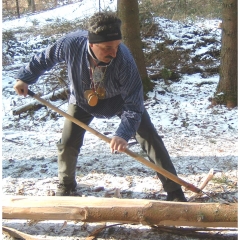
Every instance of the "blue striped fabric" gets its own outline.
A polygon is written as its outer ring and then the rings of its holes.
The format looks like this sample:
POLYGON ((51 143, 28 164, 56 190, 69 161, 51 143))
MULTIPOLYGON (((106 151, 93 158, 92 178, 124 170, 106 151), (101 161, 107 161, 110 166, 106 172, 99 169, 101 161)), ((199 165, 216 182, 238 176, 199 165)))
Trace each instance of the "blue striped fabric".
POLYGON ((71 94, 68 102, 76 104, 92 115, 99 118, 110 118, 115 115, 121 115, 121 120, 120 125, 116 131, 115 135, 123 138, 128 141, 135 133, 139 126, 144 108, 143 101, 143 91, 141 79, 134 60, 130 52, 122 42, 119 46, 116 58, 114 58, 106 70, 104 82, 104 87, 106 90, 106 98, 102 100, 99 100, 97 105, 93 107, 89 106, 86 99, 84 97, 84 91, 89 90, 91 82, 90 79, 90 65, 88 59, 88 46, 87 31, 78 31, 66 35, 54 44, 42 52, 33 56, 28 65, 20 69, 16 77, 18 79, 22 80, 28 84, 34 84, 43 73, 49 70, 58 63, 63 62, 67 63, 68 72, 68 76, 70 83, 70 90, 71 94))

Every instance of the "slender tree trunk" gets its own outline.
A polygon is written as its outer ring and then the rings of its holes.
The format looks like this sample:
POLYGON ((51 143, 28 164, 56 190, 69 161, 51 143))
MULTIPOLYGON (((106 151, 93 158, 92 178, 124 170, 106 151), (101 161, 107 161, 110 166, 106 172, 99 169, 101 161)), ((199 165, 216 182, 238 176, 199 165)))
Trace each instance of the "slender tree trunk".
POLYGON ((222 9, 222 40, 221 57, 220 74, 220 78, 212 103, 214 105, 219 104, 223 104, 230 108, 237 106, 238 98, 238 68, 237 70, 238 64, 238 44, 237 46, 238 26, 237 27, 238 16, 237 11, 238 7, 237 0, 223 0, 222 9))
POLYGON ((38 221, 45 220, 67 220, 87 222, 107 222, 130 223, 134 223, 146 225, 184 226, 209 227, 237 227, 238 203, 227 204, 213 203, 182 203, 151 200, 137 199, 100 198, 82 197, 45 197, 39 196, 35 197, 29 196, 2 196, 2 213, 3 219, 29 219, 38 221))
POLYGON ((121 29, 123 37, 123 41, 125 45, 129 48, 135 60, 140 74, 142 79, 145 95, 148 91, 152 90, 152 85, 150 80, 147 74, 146 65, 145 66, 144 56, 142 48, 143 45, 140 36, 139 13, 138 5, 138 1, 136 0, 118 0, 118 6, 117 4, 118 12, 118 17, 121 19, 122 23, 122 27, 121 29))
POLYGON ((35 0, 31 0, 31 9, 33 13, 37 10, 36 9, 35 0))
POLYGON ((16 0, 16 5, 17 15, 19 19, 20 17, 19 5, 19 1, 17 0, 16 0))
POLYGON ((4 10, 4 9, 8 11, 10 10, 8 9, 11 9, 9 5, 7 0, 6 0, 2 2, 3 6, 2 5, 2 10, 4 10))

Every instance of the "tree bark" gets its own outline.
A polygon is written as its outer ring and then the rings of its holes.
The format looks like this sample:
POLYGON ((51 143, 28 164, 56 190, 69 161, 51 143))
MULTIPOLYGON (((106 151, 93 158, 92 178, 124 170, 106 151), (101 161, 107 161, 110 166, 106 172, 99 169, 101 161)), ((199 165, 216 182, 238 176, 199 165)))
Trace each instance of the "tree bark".
POLYGON ((35 0, 31 0, 31 9, 33 13, 37 10, 36 9, 35 0))
POLYGON ((142 48, 143 45, 141 40, 140 33, 139 14, 138 1, 136 0, 118 0, 117 9, 118 17, 121 19, 122 23, 121 32, 122 30, 122 38, 124 43, 130 50, 134 58, 138 68, 143 84, 144 92, 145 94, 151 90, 152 90, 153 86, 148 76, 144 59, 144 56, 142 48))
POLYGON ((130 223, 134 223, 146 225, 184 226, 209 227, 237 227, 237 214, 238 212, 237 203, 226 204, 216 203, 185 203, 158 201, 153 200, 133 199, 102 198, 80 197, 46 197, 38 196, 34 197, 30 196, 2 196, 2 215, 3 219, 29 219, 38 221, 47 220, 67 220, 87 222, 107 222, 130 223))
POLYGON ((18 18, 20 18, 19 4, 19 2, 20 1, 16 0, 16 9, 18 18))
POLYGON ((238 7, 237 0, 223 0, 222 6, 222 42, 221 55, 220 74, 220 78, 212 103, 213 105, 220 104, 226 105, 229 109, 230 108, 237 106, 238 100, 238 69, 237 71, 238 63, 238 46, 237 44, 238 40, 237 35, 238 37, 238 16, 237 11, 238 7))

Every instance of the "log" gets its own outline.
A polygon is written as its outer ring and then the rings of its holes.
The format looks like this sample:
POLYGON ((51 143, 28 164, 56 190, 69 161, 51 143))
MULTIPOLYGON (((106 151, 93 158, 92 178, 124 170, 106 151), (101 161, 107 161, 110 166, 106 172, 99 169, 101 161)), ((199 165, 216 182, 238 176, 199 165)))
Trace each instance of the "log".
POLYGON ((88 222, 111 222, 149 225, 168 226, 183 226, 206 227, 237 227, 237 216, 238 210, 237 203, 224 204, 218 203, 199 203, 171 202, 140 199, 127 199, 107 198, 85 197, 74 197, 24 196, 3 196, 2 201, 2 215, 3 219, 25 219, 38 221, 49 220, 66 220, 88 222))
MULTIPOLYGON (((13 115, 18 115, 24 112, 26 112, 30 110, 37 110, 42 107, 45 106, 40 103, 38 103, 40 102, 36 100, 29 103, 23 105, 12 110, 13 115)), ((42 97, 42 98, 46 100, 50 100, 54 101, 55 100, 60 99, 64 100, 67 99, 67 90, 65 89, 61 89, 46 95, 42 97)))

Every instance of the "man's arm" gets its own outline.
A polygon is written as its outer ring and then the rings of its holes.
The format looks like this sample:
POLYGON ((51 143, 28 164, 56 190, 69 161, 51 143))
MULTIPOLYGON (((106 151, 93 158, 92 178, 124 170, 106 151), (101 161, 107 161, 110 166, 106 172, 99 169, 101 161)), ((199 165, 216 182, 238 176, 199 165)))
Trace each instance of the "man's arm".
MULTIPOLYGON (((44 50, 42 52, 38 53, 33 56, 28 64, 20 69, 15 77, 18 81, 16 83, 14 88, 19 88, 19 86, 24 87, 23 90, 25 90, 26 86, 22 83, 19 80, 20 80, 27 84, 28 85, 33 84, 37 82, 38 78, 46 72, 53 68, 57 63, 65 61, 65 53, 67 44, 65 43, 67 38, 66 39, 66 36, 59 40, 54 44, 48 47, 44 50)), ((21 92, 17 92, 20 93, 21 95, 21 92)), ((22 95, 25 95, 25 91, 24 94, 22 95)))
POLYGON ((136 134, 136 132, 139 126, 141 121, 141 117, 144 110, 143 99, 143 88, 141 78, 137 67, 133 57, 130 52, 125 45, 121 44, 121 61, 119 67, 118 75, 120 86, 121 91, 121 95, 124 101, 123 111, 121 117, 121 122, 115 134, 115 136, 121 137, 127 141, 136 134))

